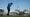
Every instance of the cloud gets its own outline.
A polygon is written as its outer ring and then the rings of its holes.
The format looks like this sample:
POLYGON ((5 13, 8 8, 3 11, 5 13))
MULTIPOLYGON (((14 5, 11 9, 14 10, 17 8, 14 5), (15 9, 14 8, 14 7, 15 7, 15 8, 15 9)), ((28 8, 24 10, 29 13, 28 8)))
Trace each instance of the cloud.
POLYGON ((4 9, 2 8, 0 8, 0 9, 4 9))

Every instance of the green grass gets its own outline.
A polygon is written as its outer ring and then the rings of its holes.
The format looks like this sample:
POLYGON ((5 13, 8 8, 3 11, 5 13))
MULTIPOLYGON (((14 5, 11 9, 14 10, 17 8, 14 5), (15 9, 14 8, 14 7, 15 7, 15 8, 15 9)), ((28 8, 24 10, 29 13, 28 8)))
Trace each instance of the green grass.
POLYGON ((27 16, 0 16, 1 17, 29 17, 27 16))

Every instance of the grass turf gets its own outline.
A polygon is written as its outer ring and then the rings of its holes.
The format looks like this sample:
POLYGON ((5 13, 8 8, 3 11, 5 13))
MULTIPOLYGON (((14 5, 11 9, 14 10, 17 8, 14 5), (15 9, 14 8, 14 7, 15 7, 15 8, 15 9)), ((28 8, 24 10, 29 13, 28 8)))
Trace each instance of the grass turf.
POLYGON ((27 16, 0 16, 1 17, 29 17, 27 16))

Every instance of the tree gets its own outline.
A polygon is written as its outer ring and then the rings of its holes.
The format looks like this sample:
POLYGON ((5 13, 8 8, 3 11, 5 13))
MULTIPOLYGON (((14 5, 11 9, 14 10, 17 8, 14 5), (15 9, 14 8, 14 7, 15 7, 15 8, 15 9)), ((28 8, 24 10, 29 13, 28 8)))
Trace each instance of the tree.
POLYGON ((0 12, 4 12, 4 10, 2 9, 0 9, 0 12))
POLYGON ((19 12, 19 14, 17 13, 15 14, 20 15, 20 11, 21 10, 14 10, 18 12, 19 12))
POLYGON ((20 12, 19 15, 24 15, 25 14, 24 11, 22 12, 20 12))
POLYGON ((0 16, 2 16, 4 11, 3 9, 0 9, 0 14, 1 12, 0 16))
POLYGON ((25 8, 24 12, 28 11, 26 10, 25 8))

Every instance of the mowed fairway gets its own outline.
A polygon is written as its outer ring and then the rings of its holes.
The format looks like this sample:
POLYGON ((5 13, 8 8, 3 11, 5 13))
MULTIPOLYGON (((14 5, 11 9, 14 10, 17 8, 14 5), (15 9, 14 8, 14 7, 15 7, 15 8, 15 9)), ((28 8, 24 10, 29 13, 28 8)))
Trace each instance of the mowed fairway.
POLYGON ((0 16, 1 17, 29 17, 27 16, 0 16))

